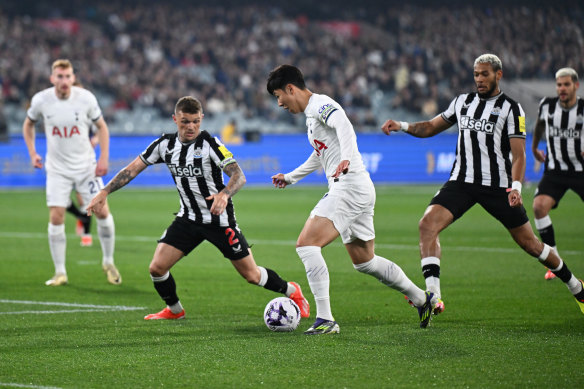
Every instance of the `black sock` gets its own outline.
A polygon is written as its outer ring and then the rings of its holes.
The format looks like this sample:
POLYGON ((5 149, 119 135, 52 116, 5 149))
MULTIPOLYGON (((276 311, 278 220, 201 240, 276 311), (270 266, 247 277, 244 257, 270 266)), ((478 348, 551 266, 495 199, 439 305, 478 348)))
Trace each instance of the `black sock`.
POLYGON ((76 218, 87 217, 87 215, 83 214, 76 206, 74 203, 72 203, 67 207, 66 211, 74 215, 76 218))
POLYGON ((559 278, 565 283, 566 283, 571 279, 572 275, 571 271, 568 268, 565 262, 564 262, 559 270, 556 271, 552 270, 552 273, 556 275, 559 278))
POLYGON ((541 238, 542 242, 550 246, 550 247, 554 247, 556 246, 554 229, 552 224, 550 224, 550 225, 542 229, 538 229, 539 234, 541 238))
POLYGON ((440 278, 440 266, 435 264, 433 264, 423 265, 422 270, 424 278, 434 277, 439 278, 440 278))
POLYGON ((82 221, 84 229, 84 233, 86 234, 90 234, 91 224, 92 217, 90 216, 85 215, 85 219, 81 218, 79 219, 82 221))
POLYGON ((580 292, 574 295, 575 298, 582 302, 584 302, 584 287, 580 292))
POLYGON ((91 217, 84 213, 80 211, 80 209, 76 207, 76 205, 72 202, 66 210, 73 215, 79 220, 83 223, 84 229, 84 233, 86 234, 90 234, 91 218, 91 217))
POLYGON ((166 303, 169 307, 175 304, 179 301, 176 291, 176 284, 172 274, 169 273, 169 277, 163 281, 155 281, 154 286, 156 290, 160 296, 166 303))
POLYGON ((264 287, 264 288, 275 292, 284 294, 287 289, 287 282, 282 279, 276 272, 270 269, 266 268, 267 274, 268 274, 268 278, 264 287))

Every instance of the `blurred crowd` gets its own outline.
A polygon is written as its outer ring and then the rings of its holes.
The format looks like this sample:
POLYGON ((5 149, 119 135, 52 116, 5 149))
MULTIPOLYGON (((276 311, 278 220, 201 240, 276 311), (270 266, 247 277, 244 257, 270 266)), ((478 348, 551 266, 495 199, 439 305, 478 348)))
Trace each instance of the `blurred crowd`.
POLYGON ((282 114, 265 90, 267 73, 278 64, 288 63, 300 66, 311 90, 330 95, 344 106, 357 128, 375 126, 384 121, 375 114, 385 107, 398 107, 430 118, 443 110, 455 95, 473 87, 472 66, 474 58, 485 52, 496 53, 503 60, 505 78, 552 78, 558 67, 571 66, 584 75, 584 7, 577 2, 561 4, 515 5, 483 3, 455 6, 446 4, 431 7, 413 4, 363 7, 356 13, 345 7, 334 12, 316 14, 300 9, 293 11, 275 6, 257 5, 177 6, 158 2, 132 4, 97 2, 70 10, 47 7, 42 14, 0 9, 0 80, 4 102, 25 105, 34 93, 49 86, 48 78, 52 61, 57 58, 72 59, 79 80, 89 89, 111 97, 111 103, 103 107, 107 117, 117 110, 127 110, 138 106, 155 108, 167 116, 172 112, 176 98, 192 94, 202 100, 207 115, 218 115, 239 110, 245 117, 262 118, 265 122, 291 120, 291 115, 282 114))

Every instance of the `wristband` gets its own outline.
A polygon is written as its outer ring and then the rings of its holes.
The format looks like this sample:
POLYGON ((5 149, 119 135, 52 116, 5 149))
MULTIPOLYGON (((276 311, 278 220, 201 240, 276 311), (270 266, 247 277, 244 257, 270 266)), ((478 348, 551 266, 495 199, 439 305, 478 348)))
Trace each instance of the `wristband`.
POLYGON ((407 132, 408 128, 409 128, 409 124, 408 122, 400 121, 399 124, 400 122, 400 127, 401 131, 406 132, 407 132))
POLYGON ((512 184, 511 189, 513 190, 517 190, 521 195, 522 185, 520 181, 519 181, 513 181, 512 184))

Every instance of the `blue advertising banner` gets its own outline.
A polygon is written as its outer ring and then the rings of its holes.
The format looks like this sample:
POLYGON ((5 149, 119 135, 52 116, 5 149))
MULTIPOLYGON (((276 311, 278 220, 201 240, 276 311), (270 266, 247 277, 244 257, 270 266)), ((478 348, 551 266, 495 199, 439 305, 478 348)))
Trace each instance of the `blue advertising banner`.
MULTIPOLYGON (((402 133, 393 134, 389 136, 381 134, 358 134, 359 147, 366 165, 375 183, 442 183, 448 179, 455 156, 457 134, 441 134, 432 138, 418 139, 402 133)), ((271 184, 271 175, 280 172, 289 172, 305 161, 312 150, 305 134, 289 134, 285 135, 263 135, 258 142, 249 142, 239 145, 225 145, 232 152, 245 173, 248 184, 271 184)), ((26 147, 22 137, 12 137, 8 143, 0 143, 0 188, 45 187, 45 171, 32 168, 26 147)), ((111 140, 110 153, 110 171, 104 179, 106 183, 121 169, 134 159, 157 137, 153 136, 113 136, 111 140)), ((166 166, 161 164, 149 167, 129 185, 154 187, 174 185, 166 166)), ((541 176, 542 167, 534 159, 530 149, 531 139, 527 137, 527 158, 526 181, 538 181, 541 176)), ((323 171, 318 171, 304 178, 299 184, 325 184, 323 171)), ((37 152, 44 157, 46 143, 43 135, 37 137, 37 152)))

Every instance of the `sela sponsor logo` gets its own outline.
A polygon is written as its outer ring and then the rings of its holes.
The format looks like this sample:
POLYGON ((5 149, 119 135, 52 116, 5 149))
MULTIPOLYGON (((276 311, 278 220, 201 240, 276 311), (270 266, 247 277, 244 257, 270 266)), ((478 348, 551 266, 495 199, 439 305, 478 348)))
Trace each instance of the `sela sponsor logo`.
POLYGON ((548 131, 550 137, 555 137, 568 139, 569 138, 580 138, 581 136, 582 131, 581 130, 577 130, 573 128, 562 129, 562 128, 551 126, 548 131))
POLYGON ((201 168, 196 167, 193 165, 180 166, 175 164, 167 164, 168 167, 172 175, 176 177, 200 177, 204 175, 201 168))
POLYGON ((471 117, 467 116, 462 116, 460 120, 460 130, 471 130, 479 132, 484 132, 488 134, 493 134, 495 127, 495 123, 489 121, 485 119, 475 119, 471 117))

